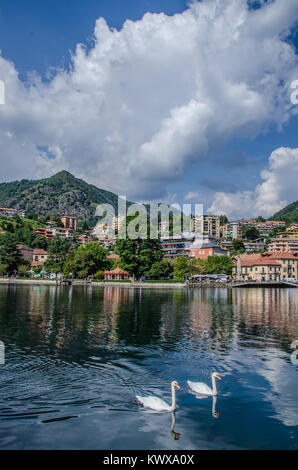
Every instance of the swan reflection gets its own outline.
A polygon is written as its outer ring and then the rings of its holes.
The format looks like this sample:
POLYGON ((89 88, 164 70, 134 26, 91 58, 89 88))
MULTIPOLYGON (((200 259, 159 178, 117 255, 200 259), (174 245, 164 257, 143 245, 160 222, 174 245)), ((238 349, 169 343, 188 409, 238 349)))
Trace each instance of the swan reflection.
POLYGON ((175 412, 174 410, 172 413, 172 419, 171 428, 170 433, 171 431, 171 437, 175 440, 179 440, 182 434, 175 432, 175 425, 176 421, 175 412))

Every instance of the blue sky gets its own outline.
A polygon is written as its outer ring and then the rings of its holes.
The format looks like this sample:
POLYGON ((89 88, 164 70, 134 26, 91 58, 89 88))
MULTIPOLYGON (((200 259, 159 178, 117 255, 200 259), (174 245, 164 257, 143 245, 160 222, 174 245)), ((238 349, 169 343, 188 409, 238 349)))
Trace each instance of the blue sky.
POLYGON ((298 10, 293 0, 261 2, 251 2, 250 7, 258 8, 259 16, 253 16, 243 0, 204 0, 189 7, 189 3, 181 0, 50 0, 0 0, 0 47, 3 60, 0 67, 0 78, 6 83, 7 99, 14 90, 14 97, 0 111, 0 129, 4 137, 0 155, 2 166, 1 181, 48 176, 64 168, 94 184, 138 200, 201 203, 215 212, 225 212, 232 218, 240 215, 239 206, 245 216, 262 214, 268 216, 283 205, 297 199, 297 192, 291 181, 296 164, 298 113, 290 103, 290 81, 298 78, 297 52, 298 40, 297 30, 298 10), (103 24, 94 32, 96 20, 103 17, 109 28, 116 28, 120 33, 108 31, 103 24), (74 105, 78 89, 87 98, 82 104, 74 105), (93 86, 96 75, 106 77, 100 85, 93 86), (246 60, 241 68, 239 64, 247 51, 254 51, 246 60), (66 110, 70 112, 58 126, 58 117, 66 110), (93 96, 100 97, 97 108, 92 109, 93 96), (239 31, 232 36, 231 26, 239 23, 239 31), (285 43, 292 44, 292 53, 283 51, 285 43), (75 51, 78 43, 84 44, 83 52, 75 51), (63 110, 53 111, 59 99, 63 110), (146 12, 168 15, 147 15, 142 19, 146 12), (136 42, 144 48, 141 56, 136 42), (29 100, 32 111, 24 106, 29 100), (176 14, 174 22, 167 17, 176 14), (98 131, 98 141, 93 137, 98 131))
POLYGON ((139 20, 148 11, 154 13, 164 12, 169 15, 184 11, 188 2, 181 0, 47 0, 1 0, 0 7, 0 42, 3 56, 13 61, 23 77, 26 72, 34 70, 44 75, 49 67, 64 66, 69 63, 69 51, 75 49, 77 43, 81 42, 88 44, 92 39, 95 21, 99 17, 104 17, 110 26, 119 29, 121 28, 126 19, 139 20))

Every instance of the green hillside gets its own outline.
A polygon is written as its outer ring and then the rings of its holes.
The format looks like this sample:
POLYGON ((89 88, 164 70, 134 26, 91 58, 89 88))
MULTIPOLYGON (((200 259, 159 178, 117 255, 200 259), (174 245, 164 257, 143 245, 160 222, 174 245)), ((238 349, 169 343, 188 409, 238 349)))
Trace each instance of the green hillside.
POLYGON ((5 183, 0 183, 0 206, 25 210, 29 212, 32 211, 44 217, 59 216, 67 215, 72 216, 76 216, 81 220, 86 219, 91 225, 95 225, 95 210, 97 205, 103 203, 108 203, 112 205, 117 213, 118 200, 118 196, 113 193, 99 188, 75 177, 67 171, 62 171, 49 178, 37 180, 24 180, 5 183))
POLYGON ((269 220, 279 220, 284 221, 288 224, 294 223, 298 223, 298 201, 297 201, 290 204, 272 216, 269 220))

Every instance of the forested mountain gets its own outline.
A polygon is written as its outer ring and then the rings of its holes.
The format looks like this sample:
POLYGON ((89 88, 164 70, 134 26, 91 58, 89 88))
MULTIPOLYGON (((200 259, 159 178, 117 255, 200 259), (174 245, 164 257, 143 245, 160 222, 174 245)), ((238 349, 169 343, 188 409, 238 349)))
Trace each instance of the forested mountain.
POLYGON ((274 220, 279 220, 284 221, 288 224, 294 223, 298 223, 298 201, 297 201, 290 204, 275 214, 269 219, 274 220))
POLYGON ((113 206, 117 215, 118 200, 118 196, 110 191, 100 189, 95 186, 75 177, 67 171, 62 171, 51 177, 38 180, 24 180, 5 183, 0 183, 0 206, 5 207, 25 210, 29 212, 35 212, 44 217, 69 215, 88 220, 91 224, 95 223, 94 217, 96 206, 102 203, 108 203, 113 206))

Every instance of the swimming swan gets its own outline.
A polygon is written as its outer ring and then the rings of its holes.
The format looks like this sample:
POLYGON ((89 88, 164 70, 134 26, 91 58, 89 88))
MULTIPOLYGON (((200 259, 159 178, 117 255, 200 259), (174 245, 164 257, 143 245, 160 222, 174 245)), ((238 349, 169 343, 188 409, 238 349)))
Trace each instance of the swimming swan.
POLYGON ((176 406, 176 399, 175 388, 180 389, 180 388, 179 384, 175 381, 171 381, 172 399, 172 404, 170 405, 163 400, 158 397, 154 396, 149 396, 143 397, 136 395, 138 402, 147 408, 158 411, 166 411, 170 412, 175 410, 176 406))
POLYGON ((188 380, 187 382, 190 389, 195 393, 207 396, 216 396, 217 394, 216 382, 216 378, 220 380, 221 380, 221 377, 215 372, 213 372, 211 378, 212 376, 212 389, 207 385, 203 383, 199 382, 192 382, 188 380))

